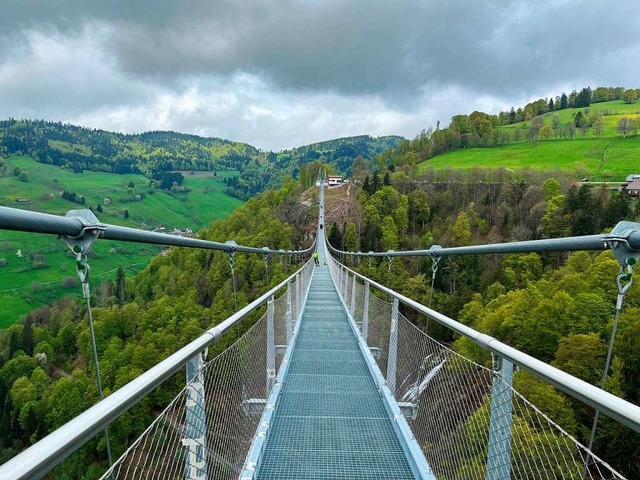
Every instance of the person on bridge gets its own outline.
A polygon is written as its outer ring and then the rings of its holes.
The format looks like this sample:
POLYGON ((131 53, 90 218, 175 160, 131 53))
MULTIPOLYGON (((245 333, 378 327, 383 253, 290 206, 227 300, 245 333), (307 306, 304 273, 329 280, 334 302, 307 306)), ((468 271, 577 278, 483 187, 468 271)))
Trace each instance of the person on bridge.
POLYGON ((319 256, 318 252, 314 252, 313 257, 316 266, 320 265, 319 264, 319 256))

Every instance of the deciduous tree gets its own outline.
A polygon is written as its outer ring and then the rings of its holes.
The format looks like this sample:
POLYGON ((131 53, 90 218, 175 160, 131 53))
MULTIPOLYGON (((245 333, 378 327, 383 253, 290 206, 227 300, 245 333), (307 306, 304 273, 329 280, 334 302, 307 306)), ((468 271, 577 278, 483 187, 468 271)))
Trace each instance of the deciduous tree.
POLYGON ((617 130, 619 134, 623 137, 626 137, 633 129, 633 121, 631 118, 627 117, 623 117, 617 121, 617 130))
POLYGON ((622 98, 623 102, 627 104, 632 104, 636 102, 637 98, 636 90, 634 89, 628 89, 623 93, 622 98))
POLYGON ((544 140, 548 140, 552 137, 553 133, 553 129, 551 125, 547 124, 542 127, 539 132, 540 137, 544 140))

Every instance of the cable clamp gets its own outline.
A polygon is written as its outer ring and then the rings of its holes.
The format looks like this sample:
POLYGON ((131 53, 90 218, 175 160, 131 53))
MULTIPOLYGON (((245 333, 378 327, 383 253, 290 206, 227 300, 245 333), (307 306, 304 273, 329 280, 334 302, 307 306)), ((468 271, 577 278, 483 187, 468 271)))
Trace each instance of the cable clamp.
POLYGON ((609 247, 623 269, 630 265, 626 262, 631 258, 635 261, 640 260, 640 251, 629 243, 631 243, 636 246, 638 234, 640 230, 640 223, 624 221, 620 221, 613 229, 610 234, 605 235, 605 239, 604 248, 609 247))
POLYGON ((633 267, 636 262, 635 258, 630 257, 625 260, 625 267, 620 266, 620 272, 616 279, 618 290, 618 303, 617 308, 620 309, 621 307, 622 300, 624 296, 632 285, 633 283, 633 267))

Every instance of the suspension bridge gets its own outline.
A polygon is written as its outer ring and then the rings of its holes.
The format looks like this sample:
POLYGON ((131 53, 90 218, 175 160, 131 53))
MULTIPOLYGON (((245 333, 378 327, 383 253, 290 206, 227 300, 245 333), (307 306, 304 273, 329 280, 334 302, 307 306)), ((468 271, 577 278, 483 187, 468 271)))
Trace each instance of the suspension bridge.
POLYGON ((618 479, 624 477, 512 387, 514 370, 520 368, 596 410, 596 418, 601 413, 640 433, 640 408, 466 326, 353 271, 344 264, 345 257, 385 257, 390 264, 395 256, 430 256, 436 263, 446 255, 611 249, 620 263, 616 322, 632 278, 632 267, 640 253, 640 225, 623 221, 609 234, 538 241, 405 252, 341 252, 326 243, 324 233, 324 190, 321 182, 316 243, 309 249, 291 252, 179 237, 102 224, 89 211, 73 211, 62 217, 0 207, 0 228, 61 236, 76 256, 77 267, 90 313, 87 252, 100 238, 219 250, 228 253, 232 270, 236 253, 309 257, 314 250, 318 253, 319 266, 310 259, 286 280, 25 451, 0 466, 0 479, 39 479, 93 437, 108 434, 107 426, 175 373, 186 370, 185 386, 119 458, 111 460, 102 478, 231 479, 456 479, 563 478, 618 479), (402 313, 411 312, 438 323, 492 354, 492 368, 473 362, 427 335, 402 313), (206 349, 244 318, 265 307, 265 311, 246 334, 218 356, 208 360, 206 349))

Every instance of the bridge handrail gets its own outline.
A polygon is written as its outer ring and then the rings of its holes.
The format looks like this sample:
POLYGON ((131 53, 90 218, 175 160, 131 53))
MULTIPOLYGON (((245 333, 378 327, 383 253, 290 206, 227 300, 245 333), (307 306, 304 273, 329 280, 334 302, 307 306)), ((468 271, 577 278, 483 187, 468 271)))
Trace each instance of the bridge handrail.
POLYGON ((97 218, 88 210, 72 210, 65 216, 61 216, 6 207, 0 207, 0 230, 8 230, 58 235, 77 239, 87 231, 96 231, 97 238, 131 242, 218 250, 228 253, 240 252, 245 253, 280 255, 297 254, 308 254, 315 248, 315 244, 304 250, 289 251, 245 246, 232 243, 224 243, 154 232, 109 224, 99 223, 97 218))
POLYGON ((419 250, 376 252, 351 252, 339 250, 326 243, 332 252, 342 255, 357 257, 391 257, 420 256, 439 257, 460 255, 526 253, 537 252, 581 251, 598 251, 610 248, 621 263, 628 257, 640 257, 640 223, 623 221, 618 223, 611 233, 603 234, 523 241, 514 242, 444 248, 438 245, 433 246, 426 250, 419 250))
MULTIPOLYGON (((588 405, 599 410, 612 418, 640 433, 640 407, 607 392, 503 343, 496 339, 471 328, 449 317, 429 308, 370 279, 332 259, 342 268, 400 302, 429 317, 458 334, 469 339, 482 348, 510 361, 568 394, 588 405)), ((329 249, 334 250, 330 245, 326 242, 329 249)))
POLYGON ((305 268, 306 264, 279 284, 193 341, 87 410, 4 464, 0 466, 0 479, 33 479, 40 478, 125 412, 146 395, 161 384, 168 378, 186 365, 187 361, 210 346, 222 335, 231 329, 247 315, 259 307, 296 277, 305 268))

